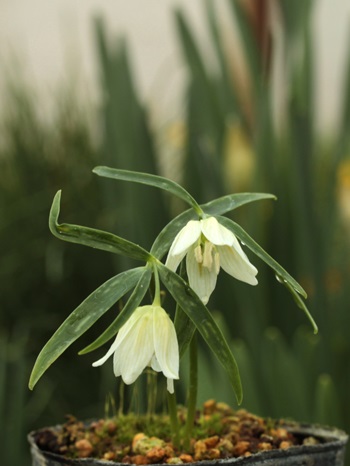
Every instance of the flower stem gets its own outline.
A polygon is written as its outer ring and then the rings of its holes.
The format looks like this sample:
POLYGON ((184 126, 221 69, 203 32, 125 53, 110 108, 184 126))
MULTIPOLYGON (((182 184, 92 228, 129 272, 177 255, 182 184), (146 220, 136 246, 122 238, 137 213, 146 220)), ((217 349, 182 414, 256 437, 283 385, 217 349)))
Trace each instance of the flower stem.
POLYGON ((204 211, 202 210, 200 206, 196 203, 197 205, 193 207, 197 214, 200 219, 202 219, 205 215, 204 211))
POLYGON ((155 289, 153 303, 154 306, 161 306, 160 287, 160 283, 158 271, 157 267, 154 263, 153 265, 154 276, 155 284, 155 289))
POLYGON ((125 385, 121 378, 120 380, 119 393, 119 404, 118 415, 121 416, 123 415, 124 409, 125 390, 125 385))
POLYGON ((156 400, 157 396, 157 385, 156 374, 153 370, 149 369, 147 372, 147 395, 148 393, 147 400, 147 415, 150 420, 154 415, 155 413, 156 400))
POLYGON ((184 434, 184 447, 189 450, 190 444, 191 436, 195 418, 196 410, 197 395, 198 385, 198 360, 197 341, 197 337, 195 332, 190 343, 190 361, 189 376, 190 380, 189 387, 189 391, 187 407, 187 416, 184 434))
POLYGON ((170 424, 172 433, 172 437, 173 443, 175 447, 179 447, 180 445, 180 441, 179 424, 177 414, 177 409, 176 394, 167 392, 168 406, 170 420, 170 424))

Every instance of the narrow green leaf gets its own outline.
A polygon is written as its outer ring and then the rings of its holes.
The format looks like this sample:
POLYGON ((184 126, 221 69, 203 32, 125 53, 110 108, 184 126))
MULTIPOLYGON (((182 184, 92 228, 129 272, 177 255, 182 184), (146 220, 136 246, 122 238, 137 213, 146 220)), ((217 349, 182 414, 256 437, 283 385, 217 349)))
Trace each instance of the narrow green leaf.
POLYGON ((230 219, 220 216, 219 215, 218 219, 220 223, 234 233, 241 241, 244 244, 261 259, 275 271, 277 275, 283 279, 287 283, 298 293, 302 295, 306 299, 307 295, 305 291, 295 279, 279 264, 258 244, 254 241, 242 227, 230 219))
POLYGON ((92 293, 76 308, 62 324, 46 344, 38 356, 31 374, 28 388, 32 389, 44 373, 55 360, 77 339, 84 333, 127 292, 137 283, 145 268, 139 267, 122 273, 110 279, 92 293))
POLYGON ((98 348, 114 337, 119 330, 129 318, 133 312, 139 305, 146 293, 148 289, 152 274, 152 270, 147 267, 141 276, 133 292, 122 310, 110 325, 97 339, 78 353, 80 355, 86 354, 98 348))
POLYGON ((192 196, 181 186, 177 183, 166 178, 156 175, 145 173, 143 173, 100 166, 93 169, 93 173, 103 177, 119 180, 134 182, 152 186, 169 192, 183 200, 199 213, 201 213, 201 210, 198 204, 192 196))
MULTIPOLYGON (((176 310, 175 314, 174 323, 177 335, 179 347, 179 351, 180 359, 185 354, 188 347, 194 335, 196 328, 194 324, 186 313, 181 308, 177 302, 176 304, 176 310)), ((183 260, 180 266, 179 276, 187 282, 187 275, 185 263, 183 260)))
POLYGON ((58 218, 60 211, 60 205, 61 191, 58 191, 54 198, 49 217, 49 227, 53 235, 60 239, 68 242, 75 243, 106 251, 122 255, 139 260, 146 261, 150 258, 150 254, 140 246, 113 234, 99 230, 77 225, 65 224, 58 224, 58 218))
POLYGON ((292 295, 297 306, 303 311, 310 322, 313 328, 314 334, 318 334, 318 327, 312 316, 309 311, 304 302, 291 284, 289 283, 280 276, 276 275, 276 277, 280 283, 282 283, 288 290, 292 295))
POLYGON ((233 355, 222 333, 209 311, 190 287, 180 276, 176 274, 159 262, 157 265, 162 281, 178 304, 192 321, 210 348, 223 366, 227 373, 239 404, 242 402, 242 387, 237 364, 233 355))
MULTIPOLYGON (((262 193, 237 193, 224 196, 209 202, 200 206, 206 214, 213 215, 218 215, 226 213, 246 204, 257 201, 267 199, 276 199, 275 195, 262 193)), ((163 228, 154 242, 150 253, 160 260, 169 249, 176 235, 185 224, 189 221, 198 218, 193 210, 191 209, 182 213, 176 217, 163 228)))
POLYGON ((257 201, 262 200, 271 199, 275 200, 277 199, 275 195, 266 193, 237 193, 224 196, 209 202, 200 206, 206 214, 215 215, 220 215, 226 213, 246 204, 257 201))
POLYGON ((195 326, 189 316, 178 306, 178 308, 176 312, 175 317, 174 323, 178 339, 180 359, 184 355, 191 341, 195 331, 195 326))

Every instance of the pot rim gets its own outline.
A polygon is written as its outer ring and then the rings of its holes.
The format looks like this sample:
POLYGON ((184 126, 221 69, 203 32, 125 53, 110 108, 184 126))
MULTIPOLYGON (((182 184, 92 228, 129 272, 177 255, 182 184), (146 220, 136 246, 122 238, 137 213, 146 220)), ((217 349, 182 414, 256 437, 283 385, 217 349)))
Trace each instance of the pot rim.
MULTIPOLYGON (((323 443, 319 443, 314 445, 298 445, 292 446, 287 449, 278 449, 259 452, 247 457, 232 457, 220 459, 208 460, 204 460, 190 463, 190 466, 205 466, 232 464, 248 464, 258 459, 265 460, 290 456, 298 456, 308 454, 315 454, 345 447, 349 437, 345 431, 337 428, 323 425, 291 422, 281 423, 281 427, 285 427, 288 431, 294 434, 306 436, 312 436, 323 439, 323 443)), ((68 458, 62 455, 43 450, 39 448, 35 441, 35 435, 39 432, 46 429, 57 429, 61 427, 59 424, 55 426, 43 428, 29 433, 27 437, 31 447, 32 452, 42 455, 59 463, 64 463, 68 465, 76 466, 80 465, 85 466, 93 465, 100 466, 131 466, 127 463, 117 462, 89 457, 76 459, 68 458)), ((164 466, 164 463, 156 463, 148 466, 164 466)))

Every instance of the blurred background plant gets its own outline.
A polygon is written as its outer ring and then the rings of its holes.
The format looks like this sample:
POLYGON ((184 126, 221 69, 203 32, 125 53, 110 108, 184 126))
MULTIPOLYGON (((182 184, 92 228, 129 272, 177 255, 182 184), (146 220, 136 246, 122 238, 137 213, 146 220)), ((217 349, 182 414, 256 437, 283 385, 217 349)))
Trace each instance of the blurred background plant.
MULTIPOLYGON (((158 130, 152 129, 149 111, 138 95, 125 42, 111 40, 101 19, 95 21, 96 50, 99 58, 102 101, 98 110, 76 99, 74 85, 58 95, 54 113, 48 120, 41 115, 31 88, 19 81, 8 86, 5 118, 1 122, 3 138, 0 157, 1 273, 0 390, 1 438, 5 446, 3 465, 29 464, 25 435, 31 429, 60 422, 68 412, 80 417, 104 416, 106 394, 110 392, 117 397, 118 389, 109 366, 94 371, 90 366, 96 355, 79 360, 76 353, 98 335, 112 317, 106 318, 89 333, 89 338, 74 345, 48 372, 32 394, 27 390, 27 380, 36 355, 60 322, 98 285, 130 264, 105 253, 59 242, 50 235, 46 223, 54 192, 63 187, 62 220, 113 231, 147 247, 168 219, 183 207, 150 188, 97 179, 90 172, 96 164, 169 175, 182 183, 201 203, 230 192, 259 191, 275 193, 279 201, 247 206, 234 213, 234 218, 308 290, 310 310, 319 324, 320 334, 314 337, 301 312, 264 264, 253 258, 259 270, 259 286, 253 289, 220 274, 218 288, 210 302, 239 362, 244 390, 243 407, 263 416, 296 418, 301 421, 332 424, 350 431, 350 373, 349 254, 350 156, 350 59, 345 81, 339 123, 333 136, 325 138, 315 125, 314 66, 315 45, 311 35, 313 1, 293 2, 281 0, 274 3, 275 21, 271 21, 271 1, 243 2, 227 0, 233 29, 238 31, 242 59, 238 64, 233 58, 233 45, 223 33, 212 1, 204 2, 203 17, 211 37, 210 61, 204 54, 185 15, 179 11, 174 15, 188 80, 183 121, 172 121, 158 130), (277 47, 281 52, 283 98, 276 106, 276 81, 273 75, 277 47), (279 34, 271 27, 277 23, 279 34)), ((202 346, 201 353, 199 403, 211 397, 234 404, 234 396, 222 373, 202 346)))

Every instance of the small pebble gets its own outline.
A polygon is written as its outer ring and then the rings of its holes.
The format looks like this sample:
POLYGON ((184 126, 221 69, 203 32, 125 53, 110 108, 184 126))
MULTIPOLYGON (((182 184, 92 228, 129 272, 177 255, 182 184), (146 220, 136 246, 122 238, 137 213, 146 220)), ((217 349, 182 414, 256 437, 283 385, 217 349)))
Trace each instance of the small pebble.
POLYGON ((82 439, 75 442, 75 446, 78 451, 78 456, 82 458, 85 458, 90 456, 93 450, 93 447, 89 440, 85 439, 82 439))
POLYGON ((194 461, 192 456, 188 454, 181 454, 179 458, 180 458, 183 463, 190 463, 194 461))

